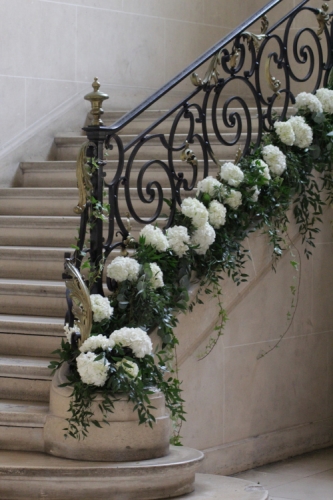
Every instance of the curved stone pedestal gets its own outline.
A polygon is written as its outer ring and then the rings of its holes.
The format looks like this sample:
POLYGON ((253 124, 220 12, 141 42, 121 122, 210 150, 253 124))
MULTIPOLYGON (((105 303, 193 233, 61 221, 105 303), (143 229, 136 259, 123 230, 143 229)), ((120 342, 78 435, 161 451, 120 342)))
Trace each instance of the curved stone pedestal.
POLYGON ((94 414, 93 419, 100 422, 101 428, 90 425, 87 438, 79 441, 71 437, 64 438, 64 430, 68 424, 66 420, 70 415, 68 411, 72 390, 70 386, 58 387, 67 382, 67 366, 63 365, 56 373, 52 381, 50 393, 50 404, 49 411, 44 428, 44 452, 55 456, 77 460, 119 462, 138 460, 148 460, 166 456, 169 452, 169 439, 170 427, 169 418, 166 413, 164 396, 162 392, 156 391, 149 396, 152 405, 156 408, 151 410, 156 420, 151 429, 148 425, 139 425, 137 410, 133 411, 134 404, 127 401, 127 397, 123 396, 114 402, 114 411, 106 416, 109 425, 103 423, 103 417, 98 406, 102 396, 97 395, 91 409, 94 414))
POLYGON ((176 497, 194 491, 195 472, 203 458, 203 452, 184 447, 170 447, 170 453, 165 457, 151 460, 117 463, 77 461, 54 457, 38 453, 3 451, 0 455, 0 500, 39 500, 43 498, 50 500, 91 500, 95 498, 99 500, 153 500, 176 497))

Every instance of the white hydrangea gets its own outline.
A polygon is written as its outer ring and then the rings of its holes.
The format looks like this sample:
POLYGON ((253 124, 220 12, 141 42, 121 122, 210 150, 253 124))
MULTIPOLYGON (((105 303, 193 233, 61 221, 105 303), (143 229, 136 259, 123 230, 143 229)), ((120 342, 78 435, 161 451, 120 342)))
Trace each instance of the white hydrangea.
POLYGON ((186 216, 192 219, 192 222, 195 228, 199 228, 203 226, 207 223, 208 219, 208 212, 205 206, 198 200, 190 197, 185 199, 182 203, 181 208, 182 213, 186 216))
POLYGON ((226 221, 226 209, 223 204, 222 204, 216 200, 213 200, 210 204, 208 209, 209 215, 209 223, 216 229, 217 229, 224 225, 226 221))
POLYGON ((259 197, 260 192, 261 192, 259 188, 256 185, 251 188, 249 188, 253 193, 250 199, 254 202, 257 202, 259 197))
POLYGON ((86 353, 82 353, 76 358, 78 372, 80 376, 82 381, 87 384, 91 384, 100 387, 104 385, 108 377, 109 373, 109 367, 110 363, 103 357, 102 359, 96 361, 97 355, 91 352, 86 353))
POLYGON ((105 351, 110 348, 111 350, 115 345, 113 340, 101 334, 95 336, 91 336, 83 342, 79 349, 82 353, 85 353, 90 351, 94 351, 99 348, 103 349, 105 351))
POLYGON ((268 184, 271 179, 269 168, 267 164, 263 160, 259 159, 257 159, 252 162, 251 166, 255 166, 260 169, 261 173, 265 180, 265 184, 268 184))
POLYGON ((295 134, 292 126, 289 120, 285 122, 281 122, 277 121, 274 123, 274 127, 277 134, 281 141, 285 144, 289 146, 293 145, 295 141, 295 134))
POLYGON ((80 329, 79 328, 75 323, 73 327, 69 327, 69 323, 66 323, 64 326, 64 333, 66 337, 67 341, 67 342, 71 343, 71 338, 73 333, 80 333, 80 329))
POLYGON ((200 192, 207 193, 212 197, 216 196, 216 195, 219 191, 221 188, 222 184, 215 178, 211 176, 209 176, 198 182, 197 187, 197 196, 200 192))
POLYGON ((139 369, 137 364, 136 363, 126 359, 122 359, 122 360, 117 362, 115 365, 117 369, 121 367, 122 367, 126 374, 130 376, 132 379, 136 378, 139 372, 139 369))
POLYGON ((224 201, 227 205, 229 205, 232 209, 236 210, 242 203, 242 196, 241 192, 232 189, 231 188, 230 193, 228 193, 224 201))
POLYGON ((139 263, 134 259, 129 257, 117 256, 107 267, 107 276, 112 279, 116 280, 118 282, 122 282, 126 280, 132 281, 136 281, 138 278, 140 267, 139 263))
POLYGON ((155 263, 150 263, 150 268, 152 272, 152 276, 150 280, 150 282, 153 288, 156 289, 164 286, 163 275, 163 273, 159 266, 155 263))
POLYGON ((200 245, 195 250, 196 254, 202 255, 206 254, 209 247, 215 240, 216 235, 215 231, 211 225, 207 222, 204 226, 202 226, 192 233, 191 242, 194 245, 200 245))
POLYGON ((295 116, 288 119, 293 129, 295 137, 294 145, 299 147, 303 149, 308 148, 312 144, 313 138, 313 133, 311 127, 306 123, 305 119, 301 116, 295 116))
POLYGON ((134 355, 139 358, 142 358, 152 352, 152 343, 149 337, 146 332, 139 328, 134 328, 124 327, 120 329, 115 331, 110 335, 110 339, 114 341, 115 345, 119 345, 123 347, 128 347, 132 349, 134 355))
POLYGON ((171 249, 178 257, 182 257, 188 250, 188 245, 190 241, 190 237, 187 228, 184 226, 172 226, 167 231, 167 238, 171 249))
POLYGON ((279 176, 283 173, 286 168, 286 158, 285 156, 278 147, 272 145, 268 145, 263 148, 263 156, 264 160, 268 165, 270 172, 277 176, 279 176))
POLYGON ((333 114, 333 90, 323 88, 316 90, 316 97, 318 98, 322 105, 324 113, 333 114))
POLYGON ((107 297, 104 297, 99 294, 91 294, 90 298, 93 314, 93 320, 96 322, 100 322, 111 317, 113 313, 113 310, 107 297))
POLYGON ((295 105, 296 109, 301 110, 314 112, 318 113, 322 113, 323 112, 323 108, 319 98, 310 93, 302 92, 301 93, 297 95, 295 101, 295 105))
POLYGON ((140 232, 140 236, 143 236, 145 239, 145 245, 150 245, 154 247, 157 251, 162 252, 166 251, 168 247, 168 243, 167 239, 162 230, 155 226, 151 225, 146 225, 140 232))
POLYGON ((244 174, 242 170, 236 165, 231 162, 226 162, 225 164, 221 166, 220 175, 219 173, 220 178, 226 182, 231 186, 234 187, 238 187, 240 183, 244 180, 244 174))

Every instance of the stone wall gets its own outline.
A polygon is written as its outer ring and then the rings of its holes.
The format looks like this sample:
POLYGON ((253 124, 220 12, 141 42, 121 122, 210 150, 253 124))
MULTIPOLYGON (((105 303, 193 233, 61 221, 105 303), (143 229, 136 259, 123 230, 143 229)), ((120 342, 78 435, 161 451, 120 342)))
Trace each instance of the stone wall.
POLYGON ((333 444, 333 311, 332 306, 333 270, 332 208, 325 210, 322 230, 317 236, 313 256, 308 260, 304 255, 304 249, 293 225, 289 232, 295 246, 282 257, 277 266, 276 273, 271 269, 270 250, 265 236, 253 233, 246 243, 252 259, 247 266, 250 281, 239 288, 227 278, 223 283, 224 302, 229 318, 224 333, 211 353, 204 360, 199 360, 212 334, 218 310, 212 298, 203 306, 197 305, 193 313, 182 318, 178 333, 180 340, 178 359, 186 404, 187 420, 180 431, 186 445, 205 451, 206 457, 202 470, 206 472, 228 474, 285 458, 318 448, 333 444), (269 352, 276 344, 289 326, 288 311, 293 315, 291 286, 296 286, 298 301, 293 322, 278 346, 269 352), (298 273, 290 264, 291 259, 300 262, 298 273))

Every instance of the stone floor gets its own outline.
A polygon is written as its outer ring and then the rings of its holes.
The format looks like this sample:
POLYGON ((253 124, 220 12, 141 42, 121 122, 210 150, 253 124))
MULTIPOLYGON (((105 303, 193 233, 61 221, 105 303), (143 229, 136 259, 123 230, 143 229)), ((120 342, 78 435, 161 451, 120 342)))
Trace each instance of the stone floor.
POLYGON ((252 481, 263 486, 270 494, 270 500, 333 500, 333 447, 331 447, 292 458, 237 474, 232 477, 252 481))

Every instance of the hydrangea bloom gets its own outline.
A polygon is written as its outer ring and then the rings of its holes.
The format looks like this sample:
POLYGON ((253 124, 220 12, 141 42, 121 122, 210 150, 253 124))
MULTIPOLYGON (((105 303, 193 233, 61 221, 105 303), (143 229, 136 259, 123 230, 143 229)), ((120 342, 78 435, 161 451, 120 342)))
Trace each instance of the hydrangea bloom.
POLYGON ((93 314, 93 320, 96 322, 100 322, 111 317, 113 313, 113 309, 110 305, 110 303, 107 297, 104 297, 98 294, 93 294, 89 296, 91 297, 90 298, 93 314))
POLYGON ((322 105, 324 113, 333 114, 333 90, 323 88, 316 90, 316 97, 318 98, 322 105))
POLYGON ((156 289, 164 286, 163 275, 163 273, 159 266, 155 263, 150 263, 150 268, 152 272, 152 276, 150 280, 150 282, 153 288, 156 289))
POLYGON ((121 367, 122 367, 126 374, 130 376, 132 379, 136 378, 139 372, 139 369, 137 364, 136 363, 126 359, 122 359, 122 360, 117 362, 115 365, 117 369, 121 367))
POLYGON ((293 129, 295 137, 294 145, 299 147, 303 149, 308 147, 312 144, 313 138, 313 133, 311 127, 307 124, 302 116, 295 116, 288 119, 293 129))
POLYGON ((80 346, 79 350, 83 353, 89 352, 90 351, 94 351, 99 348, 103 349, 105 351, 110 348, 111 350, 115 345, 113 340, 101 334, 95 336, 91 336, 80 346))
POLYGON ((208 219, 208 212, 205 206, 199 200, 192 198, 187 198, 182 202, 181 209, 182 213, 186 216, 192 219, 192 222, 195 228, 201 227, 207 223, 208 219))
POLYGON ((187 228, 184 226, 173 226, 167 230, 167 238, 171 249, 178 257, 182 257, 186 253, 188 249, 188 244, 190 241, 190 237, 187 228))
POLYGON ((221 167, 220 174, 219 174, 221 179, 228 183, 230 186, 234 187, 238 187, 241 182, 242 182, 244 178, 244 174, 242 170, 236 165, 231 162, 227 162, 222 166, 221 167))
POLYGON ((224 225, 226 221, 226 209, 223 204, 219 203, 217 200, 213 200, 210 204, 208 209, 209 215, 209 222, 213 227, 217 229, 224 225))
POLYGON ((193 234, 190 242, 194 245, 200 245, 195 250, 196 254, 202 255, 206 254, 209 247, 215 240, 216 235, 214 230, 212 226, 208 223, 197 229, 193 234))
POLYGON ((209 176, 198 182, 197 187, 197 194, 201 193, 199 192, 207 193, 212 197, 214 197, 221 188, 222 184, 216 179, 211 176, 209 176))
POLYGON ((140 236, 143 236, 145 239, 145 245, 150 245, 154 247, 157 251, 162 252, 166 251, 168 247, 168 243, 167 239, 162 230, 155 226, 151 225, 146 225, 140 232, 140 236))
POLYGON ((140 264, 134 259, 129 257, 117 256, 107 267, 107 276, 112 279, 116 280, 118 282, 122 282, 126 280, 133 281, 137 280, 140 269, 140 264))
POLYGON ((241 192, 232 189, 231 188, 230 193, 227 194, 225 199, 224 202, 229 205, 232 209, 236 210, 242 203, 242 196, 241 192))
POLYGON ((321 113, 323 112, 323 108, 319 98, 310 93, 302 92, 296 96, 295 103, 295 107, 299 110, 309 111, 312 112, 321 113))
POLYGON ((285 156, 278 147, 272 145, 268 145, 263 148, 263 154, 264 160, 268 165, 270 170, 274 175, 279 176, 283 173, 286 168, 286 158, 285 156))
POLYGON ((110 364, 104 357, 96 362, 97 355, 91 352, 87 353, 82 353, 76 358, 78 372, 80 376, 82 381, 87 384, 91 384, 100 387, 104 385, 108 377, 110 364))
POLYGON ((132 349, 134 355, 139 358, 142 358, 152 352, 152 343, 149 337, 146 332, 139 328, 134 328, 124 327, 120 329, 115 331, 110 335, 110 339, 114 341, 115 345, 120 345, 123 347, 128 347, 132 349))
POLYGON ((295 134, 292 126, 290 122, 290 121, 283 122, 275 121, 274 126, 275 130, 278 136, 283 143, 289 146, 293 145, 295 141, 295 134))
POLYGON ((64 326, 64 333, 66 337, 67 341, 67 342, 71 343, 71 342, 72 333, 76 333, 74 332, 80 333, 80 330, 78 326, 74 325, 74 327, 69 327, 69 325, 67 322, 64 326))

